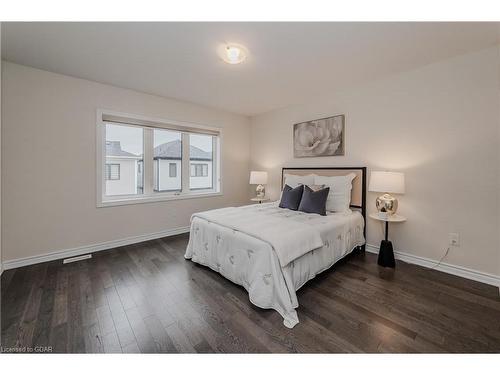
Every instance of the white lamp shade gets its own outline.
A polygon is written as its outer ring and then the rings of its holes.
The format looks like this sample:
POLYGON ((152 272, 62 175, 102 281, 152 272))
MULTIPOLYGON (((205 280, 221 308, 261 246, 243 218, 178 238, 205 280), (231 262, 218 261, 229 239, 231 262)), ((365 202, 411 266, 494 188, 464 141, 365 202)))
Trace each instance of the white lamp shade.
POLYGON ((268 175, 267 172, 263 171, 251 171, 250 178, 250 184, 257 184, 255 185, 263 184, 261 185, 267 184, 268 175))
POLYGON ((404 173, 396 172, 377 171, 373 171, 371 175, 369 187, 369 191, 376 192, 390 193, 399 194, 405 194, 405 184, 404 173))

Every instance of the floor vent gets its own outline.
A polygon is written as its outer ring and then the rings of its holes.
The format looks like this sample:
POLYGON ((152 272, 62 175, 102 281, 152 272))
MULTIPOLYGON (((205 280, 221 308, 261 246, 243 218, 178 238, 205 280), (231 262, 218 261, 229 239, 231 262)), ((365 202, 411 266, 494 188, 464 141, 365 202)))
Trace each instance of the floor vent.
POLYGON ((65 264, 79 261, 92 258, 92 254, 88 254, 84 255, 70 258, 67 258, 63 260, 63 264, 65 264))

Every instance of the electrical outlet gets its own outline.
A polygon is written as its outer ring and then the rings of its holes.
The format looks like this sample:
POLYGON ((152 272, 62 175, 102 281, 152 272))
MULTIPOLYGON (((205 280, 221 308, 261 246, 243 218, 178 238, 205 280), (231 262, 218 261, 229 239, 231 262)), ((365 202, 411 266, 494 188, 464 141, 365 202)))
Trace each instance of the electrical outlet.
POLYGON ((451 246, 458 247, 460 246, 459 235, 458 233, 449 233, 449 245, 451 246))

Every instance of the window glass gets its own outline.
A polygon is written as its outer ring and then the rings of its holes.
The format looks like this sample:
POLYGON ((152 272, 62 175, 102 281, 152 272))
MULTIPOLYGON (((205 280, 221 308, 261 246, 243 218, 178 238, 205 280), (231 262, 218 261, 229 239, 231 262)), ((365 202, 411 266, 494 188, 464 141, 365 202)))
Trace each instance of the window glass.
POLYGON ((153 159, 154 169, 154 191, 160 192, 169 191, 180 191, 182 184, 181 172, 182 154, 182 138, 180 132, 158 129, 153 129, 154 147, 153 159))
POLYGON ((117 125, 115 124, 106 124, 105 131, 105 142, 106 146, 105 151, 105 166, 104 170, 105 184, 105 193, 108 196, 125 195, 135 195, 143 193, 143 175, 141 166, 143 161, 143 129, 139 127, 117 125))
POLYGON ((163 127, 169 124, 163 123, 153 127, 154 121, 147 125, 132 118, 127 123, 127 118, 103 113, 103 122, 98 127, 98 143, 97 154, 100 159, 98 185, 98 206, 117 205, 150 201, 183 199, 220 193, 220 136, 216 128, 205 129, 212 135, 197 133, 200 128, 187 125, 171 124, 171 128, 163 127))

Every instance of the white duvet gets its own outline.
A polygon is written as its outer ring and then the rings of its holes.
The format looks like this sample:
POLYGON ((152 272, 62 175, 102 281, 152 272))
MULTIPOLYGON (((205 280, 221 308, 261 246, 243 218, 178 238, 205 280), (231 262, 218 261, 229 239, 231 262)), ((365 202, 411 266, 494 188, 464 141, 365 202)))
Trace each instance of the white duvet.
POLYGON ((193 217, 197 217, 249 235, 268 243, 272 247, 278 258, 282 267, 283 267, 308 252, 323 246, 323 241, 319 231, 314 223, 308 219, 307 215, 298 215, 296 211, 285 210, 275 206, 265 205, 252 205, 241 207, 231 207, 202 212, 193 214, 193 217))
POLYGON ((262 308, 273 308, 283 316, 285 326, 291 328, 299 322, 295 309, 298 305, 296 291, 305 283, 365 242, 363 235, 364 222, 360 212, 355 212, 347 214, 337 213, 324 216, 279 208, 276 202, 266 204, 220 209, 194 214, 191 221, 190 237, 185 257, 215 270, 233 282, 245 287, 249 294, 250 302, 262 308))

